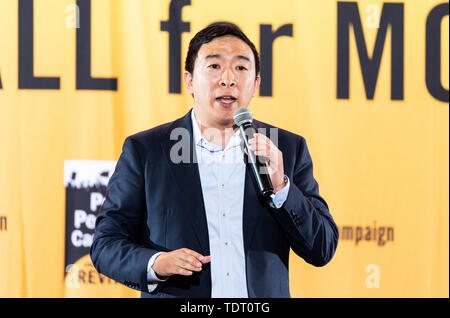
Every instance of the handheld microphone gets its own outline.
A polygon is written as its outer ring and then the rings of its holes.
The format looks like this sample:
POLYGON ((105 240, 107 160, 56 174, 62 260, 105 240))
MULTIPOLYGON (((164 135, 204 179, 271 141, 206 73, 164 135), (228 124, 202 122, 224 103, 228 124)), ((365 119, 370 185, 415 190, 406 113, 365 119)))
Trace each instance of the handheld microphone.
POLYGON ((267 167, 265 162, 261 161, 260 157, 255 155, 253 151, 249 150, 249 145, 248 140, 254 138, 255 130, 253 124, 253 117, 251 112, 246 108, 239 108, 234 114, 234 122, 239 128, 245 144, 252 169, 257 182, 259 192, 268 199, 270 199, 270 195, 272 195, 274 190, 272 185, 267 167))

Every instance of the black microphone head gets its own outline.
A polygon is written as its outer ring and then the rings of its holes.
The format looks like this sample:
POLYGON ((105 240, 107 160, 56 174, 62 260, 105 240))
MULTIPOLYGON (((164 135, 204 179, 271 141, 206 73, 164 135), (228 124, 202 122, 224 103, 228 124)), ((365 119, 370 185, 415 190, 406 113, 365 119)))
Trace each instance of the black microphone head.
POLYGON ((240 126, 245 123, 252 123, 253 119, 253 116, 250 110, 244 107, 237 110, 234 114, 234 121, 237 126, 240 126))

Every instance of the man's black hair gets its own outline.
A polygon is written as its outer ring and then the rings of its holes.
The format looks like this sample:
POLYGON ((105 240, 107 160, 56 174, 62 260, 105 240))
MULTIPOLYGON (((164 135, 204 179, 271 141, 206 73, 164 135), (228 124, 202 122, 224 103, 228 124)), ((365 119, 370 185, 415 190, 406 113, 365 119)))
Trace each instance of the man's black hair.
POLYGON ((224 36, 233 36, 238 38, 245 42, 250 47, 253 52, 255 61, 255 66, 256 76, 258 76, 260 72, 260 60, 259 55, 254 45, 248 38, 241 30, 240 28, 233 24, 229 23, 216 23, 207 27, 200 31, 191 39, 187 56, 185 63, 185 70, 193 75, 195 61, 197 57, 200 47, 204 44, 211 42, 213 39, 224 36))

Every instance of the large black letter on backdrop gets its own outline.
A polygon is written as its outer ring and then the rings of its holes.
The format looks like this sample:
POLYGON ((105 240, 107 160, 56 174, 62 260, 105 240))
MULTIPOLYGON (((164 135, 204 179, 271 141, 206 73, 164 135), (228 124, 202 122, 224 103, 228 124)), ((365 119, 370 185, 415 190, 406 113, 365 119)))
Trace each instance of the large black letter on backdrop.
POLYGON ((34 77, 34 23, 33 14, 34 4, 33 0, 19 0, 19 11, 18 24, 19 46, 18 50, 19 54, 18 64, 19 64, 18 84, 20 89, 60 89, 60 79, 56 77, 34 77))
POLYGON ((169 93, 181 93, 181 76, 180 78, 181 70, 181 34, 184 32, 190 32, 190 22, 182 22, 182 7, 192 4, 190 0, 172 0, 169 9, 169 17, 168 21, 161 21, 160 27, 162 31, 167 31, 169 34, 169 93))
POLYGON ((80 11, 80 26, 76 31, 76 88, 80 90, 110 90, 117 91, 117 78, 93 78, 91 75, 91 0, 76 0, 80 11))
POLYGON ((426 85, 429 92, 436 99, 443 102, 449 102, 449 91, 442 86, 441 79, 441 23, 444 16, 449 15, 449 3, 442 3, 431 10, 426 21, 426 85))
POLYGON ((338 14, 337 21, 338 25, 337 44, 337 98, 342 99, 349 99, 349 33, 350 23, 353 26, 365 88, 367 99, 373 99, 383 51, 388 27, 390 24, 392 33, 391 40, 391 100, 402 100, 404 88, 404 3, 384 3, 380 19, 380 23, 376 39, 374 50, 371 58, 369 58, 363 32, 357 2, 338 2, 338 14))
POLYGON ((260 92, 260 96, 272 96, 273 70, 273 43, 276 38, 282 36, 293 36, 293 24, 286 24, 277 29, 274 33, 272 30, 272 25, 268 24, 260 24, 260 47, 261 69, 261 77, 260 92))

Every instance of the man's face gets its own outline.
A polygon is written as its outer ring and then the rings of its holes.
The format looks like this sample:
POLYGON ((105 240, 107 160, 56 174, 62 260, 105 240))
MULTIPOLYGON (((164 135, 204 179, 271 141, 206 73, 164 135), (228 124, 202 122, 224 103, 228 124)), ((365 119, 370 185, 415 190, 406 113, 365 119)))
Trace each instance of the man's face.
POLYGON ((215 127, 229 127, 233 125, 233 115, 236 110, 243 107, 248 107, 251 100, 255 95, 260 83, 260 76, 256 77, 254 54, 251 49, 245 42, 238 38, 233 36, 225 36, 216 38, 210 42, 202 45, 198 52, 194 67, 193 76, 188 72, 183 73, 187 91, 194 96, 194 108, 196 116, 204 125, 215 127))

